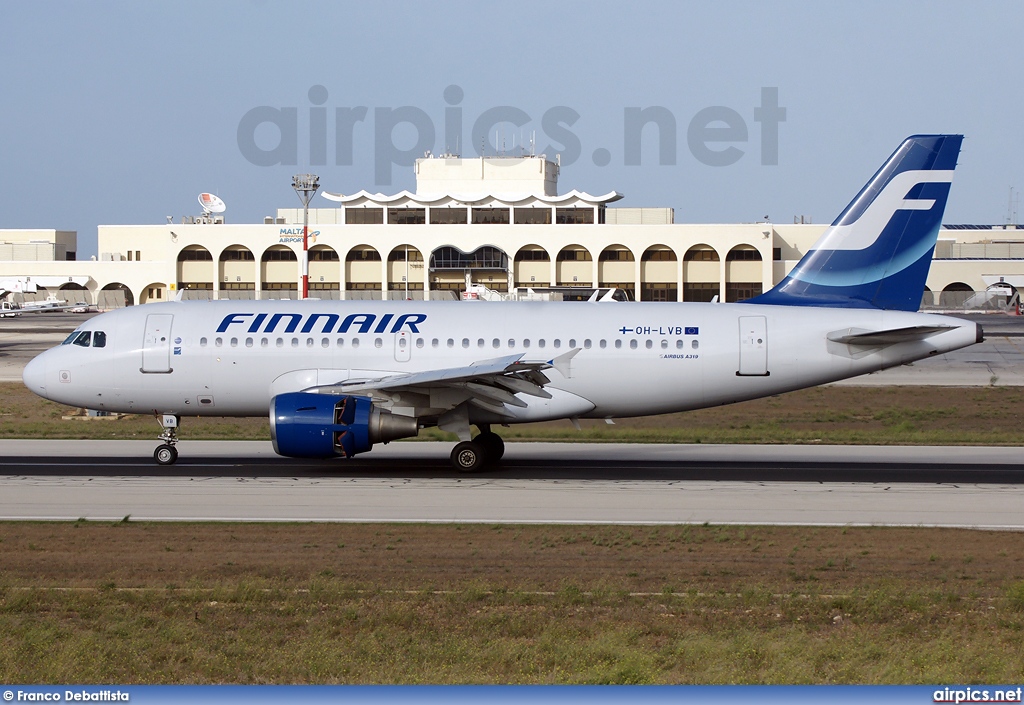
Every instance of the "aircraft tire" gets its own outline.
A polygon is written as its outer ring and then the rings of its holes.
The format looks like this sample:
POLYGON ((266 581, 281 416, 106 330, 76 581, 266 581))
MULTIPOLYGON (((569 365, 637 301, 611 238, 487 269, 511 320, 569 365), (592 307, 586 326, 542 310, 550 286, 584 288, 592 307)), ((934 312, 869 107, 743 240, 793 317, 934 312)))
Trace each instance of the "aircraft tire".
POLYGON ((154 452, 154 458, 159 465, 171 465, 175 463, 178 457, 178 453, 175 447, 169 444, 163 444, 158 446, 154 452))
POLYGON ((467 473, 478 472, 484 467, 486 460, 486 451, 483 446, 473 441, 465 441, 457 444, 453 449, 450 458, 453 466, 457 471, 467 473))
POLYGON ((491 432, 482 432, 473 441, 483 448, 487 464, 497 463, 503 457, 505 445, 502 439, 498 434, 491 432))

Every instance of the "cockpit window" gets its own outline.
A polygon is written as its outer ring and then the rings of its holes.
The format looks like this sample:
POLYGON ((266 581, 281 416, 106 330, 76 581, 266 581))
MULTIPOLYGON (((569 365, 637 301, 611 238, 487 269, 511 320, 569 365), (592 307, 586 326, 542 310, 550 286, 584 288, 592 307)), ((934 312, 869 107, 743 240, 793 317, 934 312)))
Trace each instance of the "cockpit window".
POLYGON ((78 336, 81 332, 76 330, 69 334, 67 338, 60 345, 68 345, 72 343, 78 336))
POLYGON ((77 337, 73 340, 73 344, 83 347, 89 347, 91 342, 92 335, 92 331, 83 331, 78 333, 77 337))
POLYGON ((106 335, 104 331, 94 331, 93 336, 93 347, 98 348, 105 347, 106 341, 106 335))

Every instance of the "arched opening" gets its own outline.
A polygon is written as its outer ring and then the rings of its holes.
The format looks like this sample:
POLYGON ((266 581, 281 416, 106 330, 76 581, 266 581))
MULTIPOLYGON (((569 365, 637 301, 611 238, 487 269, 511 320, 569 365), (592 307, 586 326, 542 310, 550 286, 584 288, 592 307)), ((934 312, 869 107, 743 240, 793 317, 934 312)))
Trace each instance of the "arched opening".
POLYGON ((207 299, 212 298, 215 276, 215 268, 212 255, 208 249, 200 245, 189 245, 178 253, 176 274, 177 288, 182 294, 182 299, 207 299))
POLYGON ((330 300, 336 300, 340 298, 340 277, 341 271, 340 258, 338 252, 328 245, 315 245, 309 248, 308 256, 309 268, 309 297, 330 300))
POLYGON ((424 270, 424 260, 422 252, 417 248, 411 245, 403 244, 392 249, 388 256, 388 298, 394 300, 422 300, 424 296, 423 286, 424 270))
POLYGON ((691 247, 684 253, 683 264, 683 301, 710 302, 721 295, 720 286, 720 257, 717 251, 709 245, 701 243, 691 247))
POLYGON ((600 253, 598 259, 598 287, 615 287, 627 293, 629 300, 633 300, 635 296, 636 267, 634 253, 627 247, 620 244, 615 244, 605 247, 600 253))
POLYGON ((955 282, 945 286, 939 295, 939 306, 943 308, 963 308, 965 304, 974 294, 974 288, 962 282, 955 282))
POLYGON ((345 263, 346 299, 357 300, 380 300, 382 296, 382 280, 381 255, 373 246, 363 244, 351 248, 346 254, 345 263))
POLYGON ((74 304, 91 305, 92 301, 92 297, 91 292, 84 286, 73 282, 69 282, 60 286, 59 291, 59 298, 63 299, 67 304, 74 304))
POLYGON ((556 258, 556 285, 561 286, 570 286, 589 287, 593 286, 593 258, 591 252, 581 245, 573 244, 565 247, 560 250, 556 258))
POLYGON ((223 299, 255 299, 256 264, 254 256, 250 249, 242 245, 231 245, 224 249, 219 256, 218 275, 220 293, 219 297, 223 299))
POLYGON ((141 304, 162 302, 168 300, 168 288, 166 284, 161 282, 155 282, 143 287, 139 299, 141 304))
POLYGON ((546 287, 550 286, 551 273, 550 268, 550 255, 546 249, 539 245, 532 244, 523 246, 514 255, 514 282, 516 287, 546 287))
POLYGON ((297 255, 292 249, 284 245, 273 245, 262 252, 260 265, 261 299, 296 299, 298 295, 299 268, 297 255))
POLYGON ((466 252, 456 247, 448 245, 437 248, 431 253, 429 263, 429 273, 432 291, 445 291, 456 292, 464 289, 469 275, 469 283, 479 285, 495 291, 508 292, 509 263, 507 254, 499 248, 489 245, 482 246, 470 252, 466 252))
POLYGON ((738 245, 727 252, 726 263, 726 302, 736 302, 746 300, 759 295, 763 292, 762 272, 762 257, 760 252, 754 247, 750 245, 738 245))
POLYGON ((662 301, 671 302, 678 301, 678 257, 673 249, 663 244, 649 246, 643 253, 641 259, 641 301, 662 301))
POLYGON ((98 293, 97 306, 102 309, 108 309, 121 308, 134 305, 134 297, 129 287, 119 282, 113 282, 104 286, 98 293))

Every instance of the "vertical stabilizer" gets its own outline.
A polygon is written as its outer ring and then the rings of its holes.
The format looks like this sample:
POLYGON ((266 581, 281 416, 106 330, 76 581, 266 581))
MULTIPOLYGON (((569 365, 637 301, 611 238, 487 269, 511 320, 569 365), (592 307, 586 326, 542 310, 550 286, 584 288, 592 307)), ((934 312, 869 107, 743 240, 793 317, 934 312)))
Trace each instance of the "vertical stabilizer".
POLYGON ((959 135, 916 135, 907 138, 889 158, 789 274, 772 290, 747 302, 760 304, 870 308, 911 311, 918 311, 963 137, 959 135))

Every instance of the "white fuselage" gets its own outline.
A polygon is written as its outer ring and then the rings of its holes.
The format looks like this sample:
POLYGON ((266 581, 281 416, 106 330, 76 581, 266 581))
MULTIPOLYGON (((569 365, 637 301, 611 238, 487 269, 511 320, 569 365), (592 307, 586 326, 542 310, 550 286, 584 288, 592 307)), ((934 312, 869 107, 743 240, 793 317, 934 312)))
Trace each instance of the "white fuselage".
MULTIPOLYGON (((492 418, 478 410, 472 421, 513 423, 571 417, 607 418, 659 414, 719 405, 812 386, 868 373, 961 348, 980 340, 980 328, 962 319, 896 311, 737 304, 669 303, 502 303, 323 301, 215 301, 159 303, 127 308, 94 317, 77 329, 105 333, 103 347, 65 344, 43 353, 27 366, 24 381, 35 393, 65 404, 113 412, 224 416, 264 416, 273 396, 342 382, 463 366, 521 353, 523 362, 547 362, 578 348, 567 367, 548 369, 550 399, 519 395, 527 407, 506 406, 512 417, 492 418), (831 341, 845 333, 902 329, 917 326, 950 327, 923 339, 884 345, 852 345, 831 341)), ((451 406, 445 399, 398 393, 374 400, 395 413, 430 420, 451 406)))

